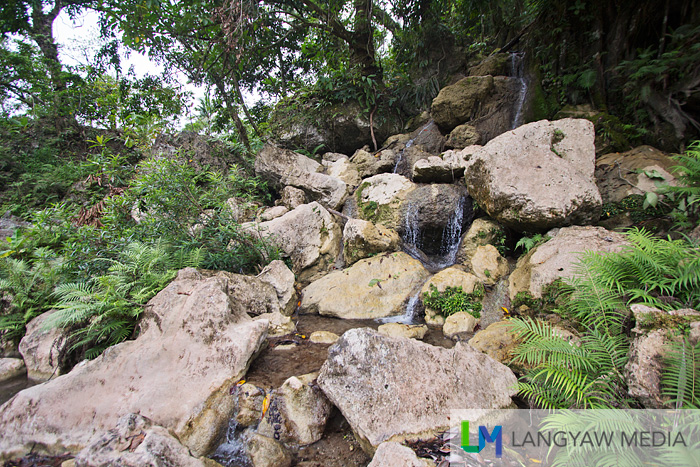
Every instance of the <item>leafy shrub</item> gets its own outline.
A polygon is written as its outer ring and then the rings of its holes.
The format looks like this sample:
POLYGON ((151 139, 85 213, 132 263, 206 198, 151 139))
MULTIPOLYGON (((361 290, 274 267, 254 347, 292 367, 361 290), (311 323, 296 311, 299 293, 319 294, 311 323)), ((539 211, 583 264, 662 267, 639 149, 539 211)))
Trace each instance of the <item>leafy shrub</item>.
POLYGON ((662 394, 669 397, 672 404, 677 408, 700 409, 700 343, 692 345, 686 337, 682 342, 672 344, 664 361, 665 370, 662 374, 662 394))
POLYGON ((696 141, 689 146, 685 154, 673 156, 681 165, 675 167, 679 184, 678 186, 666 186, 664 192, 668 196, 676 202, 676 209, 671 214, 676 220, 680 228, 692 228, 696 226, 700 215, 700 141, 696 141))
POLYGON ((465 293, 461 286, 457 287, 448 287, 442 292, 438 291, 437 287, 431 284, 429 292, 424 293, 424 302, 425 306, 437 311, 445 317, 460 312, 467 312, 476 318, 480 318, 481 314, 482 305, 480 301, 483 296, 484 292, 482 288, 475 288, 475 291, 471 293, 465 293))

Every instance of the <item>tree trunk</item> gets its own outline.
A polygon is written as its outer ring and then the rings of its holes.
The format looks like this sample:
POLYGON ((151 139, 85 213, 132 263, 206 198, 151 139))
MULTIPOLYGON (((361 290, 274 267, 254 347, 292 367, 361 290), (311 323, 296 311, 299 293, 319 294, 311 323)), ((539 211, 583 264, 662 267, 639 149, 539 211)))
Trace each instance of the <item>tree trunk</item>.
POLYGON ((227 111, 234 122, 242 144, 245 146, 248 151, 252 151, 245 127, 239 117, 237 111, 235 104, 230 100, 230 94, 226 89, 222 79, 218 76, 212 77, 218 92, 226 105, 227 111))
POLYGON ((355 12, 354 29, 348 42, 351 51, 353 63, 359 66, 362 76, 368 77, 372 76, 379 83, 383 83, 383 73, 381 67, 377 64, 374 44, 372 20, 372 12, 373 2, 370 0, 354 0, 354 8, 355 12))

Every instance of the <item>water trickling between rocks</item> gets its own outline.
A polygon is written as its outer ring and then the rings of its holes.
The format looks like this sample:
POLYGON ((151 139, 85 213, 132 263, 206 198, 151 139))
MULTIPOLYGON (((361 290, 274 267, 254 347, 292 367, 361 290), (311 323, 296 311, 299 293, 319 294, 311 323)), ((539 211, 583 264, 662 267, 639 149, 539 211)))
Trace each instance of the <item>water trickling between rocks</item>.
POLYGON ((519 86, 518 97, 515 104, 514 110, 514 116, 511 128, 512 129, 519 127, 522 123, 522 113, 525 100, 527 93, 527 83, 524 72, 524 53, 511 53, 511 60, 510 64, 511 68, 511 75, 518 80, 519 86))

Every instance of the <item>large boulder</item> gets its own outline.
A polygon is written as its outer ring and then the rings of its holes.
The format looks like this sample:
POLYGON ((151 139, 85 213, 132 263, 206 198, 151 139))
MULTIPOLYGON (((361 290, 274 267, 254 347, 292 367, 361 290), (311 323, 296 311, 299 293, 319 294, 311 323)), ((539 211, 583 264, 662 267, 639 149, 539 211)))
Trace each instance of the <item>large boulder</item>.
POLYGON ((578 261, 581 253, 585 251, 608 252, 621 252, 628 244, 624 236, 618 233, 611 232, 601 227, 569 227, 559 229, 555 236, 546 242, 537 246, 518 260, 516 268, 509 277, 509 294, 512 301, 519 292, 525 292, 536 298, 540 298, 545 287, 560 278, 572 278, 575 274, 575 265, 578 261))
POLYGON ((625 366, 624 373, 628 388, 628 394, 642 403, 646 408, 657 409, 663 408, 668 401, 668 397, 662 395, 661 380, 663 368, 663 359, 668 356, 668 346, 673 342, 668 336, 668 331, 664 329, 658 329, 647 333, 642 333, 633 339, 628 355, 628 360, 625 366))
POLYGON ((464 167, 455 167, 448 161, 443 160, 440 156, 431 156, 426 159, 420 159, 413 165, 412 174, 413 181, 419 183, 451 183, 463 176, 464 172, 464 167))
POLYGON ((449 131, 461 124, 474 119, 479 115, 480 104, 493 95, 495 87, 493 76, 474 76, 464 78, 456 83, 442 88, 432 103, 431 114, 436 124, 445 131, 449 131))
POLYGON ((468 342, 473 348, 486 354, 498 361, 504 364, 509 364, 514 356, 514 352, 520 342, 512 328, 511 324, 506 321, 500 321, 492 324, 482 330, 477 332, 468 342))
POLYGON ((511 55, 506 53, 498 53, 496 54, 490 55, 475 65, 470 67, 468 71, 469 76, 485 76, 490 75, 492 76, 507 75, 510 67, 511 55))
POLYGON ((245 167, 247 163, 244 159, 237 156, 220 140, 215 138, 204 136, 192 131, 184 131, 174 135, 163 133, 159 134, 149 151, 154 159, 174 159, 194 167, 199 171, 214 169, 226 173, 231 165, 235 163, 245 167))
POLYGON ((445 145, 448 148, 461 150, 469 146, 479 144, 481 138, 477 130, 473 126, 466 124, 462 124, 453 129, 448 136, 445 145))
POLYGON ((315 385, 316 373, 288 378, 281 387, 274 392, 268 409, 258 428, 258 433, 280 441, 285 445, 300 446, 311 444, 321 439, 327 421, 330 415, 332 406, 321 390, 315 385))
POLYGON ((214 461, 203 457, 195 458, 189 452, 168 430, 155 424, 149 419, 138 414, 133 413, 125 415, 118 420, 115 428, 111 429, 76 455, 75 460, 76 467, 98 467, 109 466, 134 467, 168 465, 186 467, 214 467, 220 465, 214 461))
POLYGON ((365 451, 372 455, 382 442, 411 440, 433 436, 450 427, 450 410, 455 408, 468 409, 481 409, 483 413, 510 406, 512 395, 516 394, 516 377, 507 367, 459 341, 452 350, 434 346, 413 339, 395 338, 382 335, 368 328, 358 328, 347 331, 336 344, 329 349, 329 355, 320 372, 318 384, 347 420, 365 451))
POLYGON ((226 273, 208 277, 192 269, 181 270, 177 278, 150 301, 140 325, 139 338, 111 347, 93 361, 84 361, 67 374, 43 384, 26 389, 5 404, 0 415, 0 458, 10 458, 40 447, 49 453, 77 452, 95 440, 102 433, 113 428, 121 416, 131 413, 138 413, 170 431, 196 456, 202 456, 211 451, 221 430, 231 417, 235 402, 229 391, 245 374, 251 361, 266 341, 268 324, 265 320, 254 321, 248 316, 246 306, 233 293, 242 276, 226 273))
POLYGON ((375 225, 370 222, 359 219, 349 219, 346 223, 343 232, 343 249, 346 266, 350 266, 359 260, 364 258, 388 251, 394 251, 398 250, 400 242, 400 237, 396 231, 388 229, 381 225, 375 225))
POLYGON ((551 122, 545 120, 521 126, 494 139, 479 149, 467 148, 462 152, 470 152, 464 177, 470 194, 489 215, 504 225, 520 231, 539 231, 572 224, 585 224, 595 222, 600 216, 602 204, 600 194, 594 180, 595 154, 593 124, 587 120, 566 119, 551 122))
POLYGON ((255 165, 255 172, 269 182, 276 188, 280 190, 287 186, 292 186, 303 190, 310 200, 317 201, 324 206, 331 209, 337 209, 341 207, 347 195, 347 185, 339 179, 322 173, 323 166, 317 162, 303 155, 290 150, 280 148, 267 143, 256 156, 255 165))
POLYGON ((503 277, 509 274, 509 270, 508 261, 500 254, 496 247, 492 245, 478 246, 470 260, 472 272, 481 280, 485 283, 492 285, 499 281, 503 277))
POLYGON ((392 149, 384 149, 376 153, 371 153, 363 149, 360 149, 355 152, 350 161, 356 169, 360 177, 364 178, 383 173, 391 173, 395 167, 397 154, 392 149))
POLYGON ((297 295, 294 288, 295 278, 294 273, 285 265, 283 261, 275 260, 269 264, 258 274, 257 278, 266 283, 270 284, 274 289, 277 296, 281 312, 285 315, 289 316, 293 313, 296 306, 297 299, 297 295))
POLYGON ((387 173, 373 176, 363 180, 354 195, 356 199, 358 208, 358 214, 361 219, 370 221, 397 231, 402 222, 401 207, 407 196, 410 192, 416 189, 416 185, 405 177, 400 175, 387 173))
POLYGON ((324 161, 324 165, 326 166, 326 173, 329 175, 342 181, 347 185, 348 191, 354 191, 360 183, 361 179, 357 167, 345 156, 335 161, 331 162, 324 161))
POLYGON ((44 381, 61 374, 59 357, 66 345, 66 337, 62 329, 54 328, 46 328, 45 323, 56 310, 50 310, 35 318, 26 325, 26 332, 19 345, 19 351, 26 365, 28 378, 38 381, 44 381))
POLYGON ((387 253, 358 261, 352 267, 339 271, 335 271, 310 284, 302 292, 301 313, 312 313, 349 319, 367 319, 380 318, 402 314, 407 301, 413 293, 430 275, 420 262, 402 251, 394 253, 387 253))
POLYGON ((332 215, 319 203, 313 202, 301 206, 276 219, 258 224, 247 224, 243 227, 250 232, 256 232, 272 241, 280 248, 283 255, 290 258, 292 262, 292 269, 300 282, 309 281, 328 270, 335 262, 340 251, 342 235, 340 226, 332 215))
POLYGON ((674 166, 679 164, 669 156, 650 146, 641 146, 624 153, 609 153, 596 159, 595 172, 596 181, 602 198, 603 203, 616 203, 630 195, 643 195, 647 192, 658 192, 657 182, 662 182, 669 185, 677 185, 676 179, 672 174, 674 166))
POLYGON ((473 127, 480 137, 480 141, 484 143, 505 132, 512 129, 520 90, 520 80, 503 76, 494 77, 490 76, 470 76, 442 89, 432 103, 431 112, 435 121, 444 132, 449 132, 459 125, 466 123, 473 127))

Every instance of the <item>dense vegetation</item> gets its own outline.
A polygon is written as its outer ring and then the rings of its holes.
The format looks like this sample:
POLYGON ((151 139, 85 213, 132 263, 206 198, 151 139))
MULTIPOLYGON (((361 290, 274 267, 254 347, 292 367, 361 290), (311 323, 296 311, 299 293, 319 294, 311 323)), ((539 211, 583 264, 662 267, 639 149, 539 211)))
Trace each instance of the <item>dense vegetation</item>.
MULTIPOLYGON (((279 255, 274 245, 241 228, 241 213, 271 202, 269 189, 252 171, 252 158, 282 115, 306 115, 339 103, 353 105, 375 125, 393 118, 407 120, 429 107, 438 90, 460 72, 496 51, 524 51, 534 94, 529 119, 551 118, 573 105, 589 104, 600 142, 619 152, 642 142, 679 152, 681 187, 669 187, 663 199, 649 197, 642 209, 664 203, 663 215, 675 223, 674 239, 658 239, 643 231, 629 232, 630 248, 624 254, 582 257, 580 282, 569 284, 557 298, 556 311, 580 337, 575 343, 565 339, 548 322, 525 319, 512 320, 525 340, 517 352, 516 362, 529 368, 521 383, 522 394, 541 407, 627 407, 622 371, 629 347, 629 304, 643 302, 665 309, 700 306, 698 245, 679 238, 697 226, 700 212, 700 145, 691 143, 700 133, 700 10, 692 1, 508 0, 289 1, 199 0, 184 5, 175 1, 16 0, 0 5, 0 210, 23 218, 30 223, 0 248, 0 338, 16 342, 23 336, 26 322, 53 308, 49 324, 69 329, 70 347, 65 364, 96 355, 110 345, 133 336, 144 304, 186 264, 251 274, 279 255), (61 63, 52 25, 61 13, 74 16, 87 11, 98 12, 101 23, 100 49, 77 66, 61 63), (172 77, 180 69, 191 82, 208 88, 185 129, 202 135, 217 157, 203 161, 190 149, 163 158, 154 147, 157 138, 174 132, 191 100, 183 86, 172 77), (166 67, 163 74, 139 77, 121 67, 121 53, 143 51, 166 67), (263 98, 253 106, 244 98, 252 92, 263 98)), ((697 407, 700 350, 689 343, 686 323, 680 323, 664 389, 676 405, 697 407)), ((479 315, 478 298, 457 289, 444 294, 428 293, 428 304, 446 314, 464 310, 479 315)), ((521 238, 515 248, 527 251, 548 239, 543 235, 521 238)), ((324 147, 299 147, 313 156, 324 147)))

